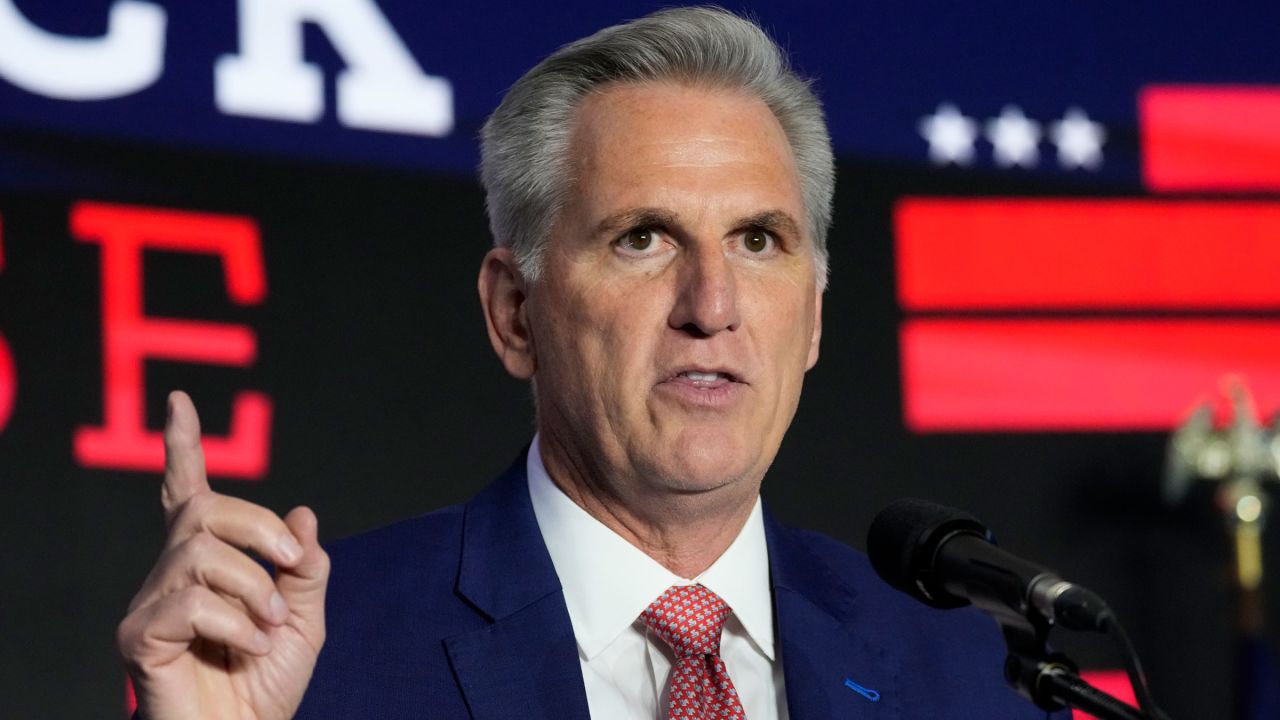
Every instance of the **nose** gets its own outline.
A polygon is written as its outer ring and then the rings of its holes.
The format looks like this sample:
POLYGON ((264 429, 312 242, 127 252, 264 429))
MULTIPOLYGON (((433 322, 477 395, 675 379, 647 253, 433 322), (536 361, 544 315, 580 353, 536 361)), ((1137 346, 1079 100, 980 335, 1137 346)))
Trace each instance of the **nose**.
POLYGON ((723 331, 736 329, 740 323, 734 269, 719 243, 708 243, 708 245, 688 254, 677 275, 676 297, 669 319, 670 327, 701 337, 708 337, 723 331))

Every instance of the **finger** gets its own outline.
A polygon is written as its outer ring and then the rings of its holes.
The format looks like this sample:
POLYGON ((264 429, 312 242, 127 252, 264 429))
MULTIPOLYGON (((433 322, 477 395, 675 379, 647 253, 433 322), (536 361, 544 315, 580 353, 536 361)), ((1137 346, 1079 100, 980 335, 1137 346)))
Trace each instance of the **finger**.
POLYGON ((285 516, 285 523, 300 542, 303 552, 300 561, 291 567, 282 569, 277 573, 276 585, 292 611, 308 621, 314 621, 323 629, 324 601, 330 569, 330 562, 327 554, 320 545, 318 539, 318 522, 314 513, 307 507, 297 507, 285 516))
POLYGON ((193 586, 200 585, 210 588, 238 609, 245 608, 266 624, 279 625, 288 619, 289 609, 284 599, 276 589, 274 581, 265 569, 242 552, 207 533, 199 533, 164 553, 145 583, 138 604, 150 602, 155 598, 179 592, 193 586))
POLYGON ((303 549, 286 524, 270 510, 241 499, 210 492, 204 492, 189 498, 173 517, 167 548, 175 547, 199 533, 206 532, 236 548, 251 550, 279 567, 293 567, 303 556, 303 549))
POLYGON ((181 391, 174 391, 168 396, 167 415, 164 437, 166 467, 162 489, 162 504, 166 513, 166 520, 171 521, 176 511, 193 496, 209 490, 202 447, 200 441, 200 424, 194 405, 188 395, 181 391))
POLYGON ((201 586, 192 586, 180 592, 168 595, 130 614, 121 624, 118 631, 118 641, 121 652, 127 661, 138 666, 150 666, 166 663, 186 652, 195 640, 202 639, 254 655, 266 655, 271 649, 270 640, 246 614, 237 610, 211 590, 201 586))

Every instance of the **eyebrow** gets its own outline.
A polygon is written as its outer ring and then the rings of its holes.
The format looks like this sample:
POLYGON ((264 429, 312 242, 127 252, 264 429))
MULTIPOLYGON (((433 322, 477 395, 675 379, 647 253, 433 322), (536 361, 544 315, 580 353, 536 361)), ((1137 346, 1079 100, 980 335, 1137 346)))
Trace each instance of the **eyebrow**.
POLYGON ((612 235, 624 229, 640 227, 673 227, 678 225, 678 217, 674 213, 656 208, 643 207, 630 209, 608 216, 597 225, 595 231, 597 235, 612 235))
POLYGON ((800 228, 796 221, 787 212, 780 210, 768 210, 743 218, 736 223, 736 227, 756 227, 777 234, 786 235, 800 240, 801 236, 800 228))
MULTIPOLYGON (((677 228, 680 224, 678 215, 663 209, 647 207, 629 209, 609 216, 596 225, 596 235, 612 235, 626 228, 645 227, 677 228)), ((767 210, 740 218, 731 225, 735 228, 758 228, 778 234, 789 235, 798 239, 801 235, 799 225, 787 212, 780 210, 767 210)))

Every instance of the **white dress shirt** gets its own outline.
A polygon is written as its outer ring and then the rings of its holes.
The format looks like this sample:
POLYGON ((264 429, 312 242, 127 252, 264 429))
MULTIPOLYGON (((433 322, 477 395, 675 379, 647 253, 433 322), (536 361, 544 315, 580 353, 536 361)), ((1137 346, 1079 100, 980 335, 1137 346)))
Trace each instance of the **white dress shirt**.
POLYGON ((527 459, 527 476, 535 516, 561 584, 577 643, 591 717, 603 720, 654 720, 667 717, 667 679, 675 658, 670 648, 638 620, 642 611, 672 585, 700 583, 721 597, 734 611, 725 621, 720 655, 740 697, 748 720, 787 720, 782 663, 777 655, 766 542, 759 498, 744 527, 729 548, 705 572, 688 580, 672 573, 576 505, 549 477, 540 456, 539 439, 535 434, 527 459))

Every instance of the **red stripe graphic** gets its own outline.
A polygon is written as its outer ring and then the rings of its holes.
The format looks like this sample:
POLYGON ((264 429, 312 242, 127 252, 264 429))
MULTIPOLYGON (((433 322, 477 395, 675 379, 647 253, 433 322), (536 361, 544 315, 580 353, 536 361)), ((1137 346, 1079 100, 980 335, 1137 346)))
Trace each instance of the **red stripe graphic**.
POLYGON ((1180 423, 1196 399, 1213 391, 1224 372, 1242 373, 1262 408, 1280 404, 1280 321, 1132 320, 1040 320, 916 319, 905 322, 901 330, 904 418, 909 429, 916 432, 990 431, 1168 430, 1180 423))
POLYGON ((899 301, 906 310, 1041 309, 1186 309, 1251 310, 1280 308, 1280 203, 1111 200, 933 199, 913 198, 900 201, 895 210, 899 301))
POLYGON ((1147 187, 1155 191, 1241 191, 1280 190, 1280 86, 1245 86, 1157 85, 1144 88, 1139 94, 1138 107, 1142 149, 1142 172, 1147 187))
MULTIPOLYGON (((12 410, 17 388, 17 378, 12 356, 4 337, 0 334, 0 432, 3 432, 8 423, 12 410)), ((4 266, 3 243, 3 228, 0 224, 0 271, 4 266)))
MULTIPOLYGON (((1134 706, 1138 706, 1135 694, 1126 672, 1122 670, 1085 670, 1080 673, 1082 678, 1091 685, 1100 690, 1134 706)), ((1072 720, 1097 720, 1096 717, 1080 710, 1073 710, 1072 720)))

